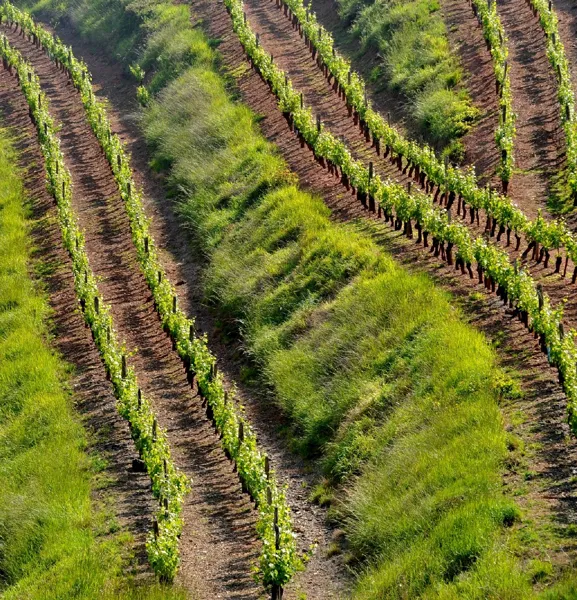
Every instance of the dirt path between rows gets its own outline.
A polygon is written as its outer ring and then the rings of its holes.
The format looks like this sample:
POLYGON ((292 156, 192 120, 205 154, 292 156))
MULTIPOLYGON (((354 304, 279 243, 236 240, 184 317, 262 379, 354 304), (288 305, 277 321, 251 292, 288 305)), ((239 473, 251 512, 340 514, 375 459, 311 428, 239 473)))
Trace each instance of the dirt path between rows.
POLYGON ((525 0, 499 0, 496 5, 508 39, 510 77, 514 111, 517 115, 515 150, 515 172, 511 181, 510 195, 528 216, 535 217, 538 208, 545 208, 552 177, 562 168, 565 151, 565 141, 561 124, 557 94, 558 86, 547 56, 543 30, 525 0))
POLYGON ((150 480, 147 474, 132 471, 132 462, 138 454, 132 441, 128 424, 118 413, 112 387, 106 376, 98 351, 86 326, 75 295, 72 265, 63 245, 54 202, 46 188, 46 172, 35 129, 29 117, 27 106, 15 77, 0 67, 0 116, 3 126, 9 126, 16 137, 21 166, 25 169, 24 184, 32 209, 32 236, 34 243, 33 261, 42 267, 42 286, 46 289, 52 311, 52 344, 73 369, 70 379, 74 404, 88 433, 89 441, 88 451, 96 453, 108 463, 103 474, 111 480, 104 488, 95 490, 93 499, 96 509, 112 510, 122 529, 131 533, 134 541, 128 552, 134 551, 136 560, 132 566, 139 580, 143 583, 155 579, 148 565, 144 544, 156 505, 151 492, 150 480))
POLYGON ((442 0, 441 5, 448 35, 454 52, 458 55, 465 74, 464 86, 468 91, 475 105, 481 112, 480 120, 463 139, 466 151, 464 163, 474 165, 481 184, 491 183, 496 190, 501 188, 500 178, 495 173, 501 160, 495 139, 495 133, 499 123, 499 110, 495 74, 491 55, 486 46, 482 28, 474 14, 470 3, 459 0, 442 0))
MULTIPOLYGON (((567 525, 577 522, 577 480, 574 476, 577 463, 577 444, 566 423, 566 399, 557 381, 556 371, 549 366, 537 343, 496 297, 489 294, 477 281, 455 275, 455 271, 430 253, 411 242, 371 215, 346 191, 338 179, 331 175, 314 160, 311 152, 301 148, 297 137, 292 133, 277 107, 276 99, 262 80, 254 71, 245 69, 246 60, 239 42, 232 30, 230 18, 223 6, 207 0, 193 0, 193 9, 197 18, 202 19, 211 37, 219 40, 225 68, 233 73, 244 73, 237 80, 242 99, 259 117, 259 124, 266 138, 276 144, 289 166, 298 176, 302 187, 322 197, 336 220, 354 221, 407 269, 428 274, 463 306, 471 323, 486 334, 499 348, 499 355, 503 366, 520 371, 525 397, 502 407, 507 429, 521 435, 529 449, 528 466, 512 466, 505 475, 505 486, 514 493, 522 481, 526 489, 516 498, 526 511, 526 515, 545 536, 551 525, 563 535, 567 525), (525 482, 524 468, 529 469, 533 476, 525 482), (525 416, 522 424, 516 416, 520 413, 525 416)), ((560 564, 574 563, 576 555, 575 541, 568 530, 562 547, 552 547, 550 559, 560 564)))
MULTIPOLYGON (((114 131, 120 135, 132 155, 135 177, 146 193, 147 213, 153 217, 153 233, 162 251, 161 258, 172 280, 178 282, 179 300, 197 320, 198 329, 208 333, 212 351, 219 357, 219 369, 229 384, 239 380, 242 363, 237 358, 242 352, 240 345, 220 342, 218 325, 203 301, 200 278, 202 262, 191 250, 187 233, 180 228, 159 180, 148 168, 149 156, 144 142, 138 131, 134 85, 123 78, 121 68, 102 59, 102 52, 94 53, 76 37, 69 28, 58 32, 64 41, 73 45, 77 54, 84 57, 92 72, 97 94, 104 98, 104 89, 111 106, 109 112, 114 131)), ((228 549, 219 549, 225 544, 237 546, 238 555, 254 544, 252 524, 255 514, 247 514, 248 501, 240 501, 239 487, 235 477, 221 478, 216 467, 208 469, 204 463, 210 460, 230 471, 203 412, 188 409, 192 423, 180 418, 178 407, 167 415, 175 434, 184 438, 178 442, 195 468, 210 472, 206 483, 193 473, 193 504, 207 502, 216 506, 199 508, 203 520, 214 520, 211 511, 219 511, 218 504, 239 495, 237 513, 220 518, 221 531, 215 534, 216 524, 210 531, 220 539, 214 544, 209 535, 200 536, 197 530, 198 514, 184 512, 185 523, 191 524, 191 533, 184 531, 182 539, 190 541, 195 558, 188 563, 183 549, 182 582, 196 591, 201 598, 223 597, 232 598, 256 597, 261 590, 248 581, 247 556, 239 557, 228 549), (214 592, 199 586, 191 573, 197 573, 196 577, 218 578, 222 590, 214 592), (199 438, 198 432, 202 433, 202 451, 194 460, 194 445, 187 450, 187 436, 199 438), (212 493, 213 477, 233 487, 232 491, 212 493), (219 553, 221 568, 213 559, 214 553, 219 553), (239 591, 242 585, 248 592, 239 591)), ((308 497, 319 471, 291 453, 278 431, 284 424, 268 398, 237 384, 239 396, 257 433, 260 445, 269 455, 281 483, 288 485, 287 496, 293 512, 293 521, 301 550, 308 549, 312 543, 318 543, 318 549, 305 571, 299 574, 285 592, 285 598, 296 598, 302 591, 308 599, 341 597, 347 584, 340 557, 327 558, 326 551, 331 543, 332 530, 325 522, 325 510, 310 504, 308 497)), ((108 211, 101 203, 83 217, 94 239, 94 251, 99 257, 104 244, 119 244, 128 259, 127 268, 138 269, 124 237, 128 228, 123 212, 111 207, 120 206, 116 189, 106 188, 108 211), (112 239, 98 230, 102 217, 111 219, 116 237, 112 239)), ((75 131, 83 124, 76 102, 71 103, 68 91, 62 93, 61 74, 57 74, 44 56, 36 52, 26 42, 13 36, 27 55, 34 51, 34 65, 48 91, 53 94, 52 103, 68 126, 74 125, 74 132, 70 139, 63 133, 68 144, 92 134, 85 130, 80 137, 75 131)), ((111 282, 110 296, 101 288, 107 298, 123 300, 119 315, 128 328, 136 329, 136 324, 130 321, 130 298, 119 282, 111 282)), ((140 349, 136 359, 145 352, 151 359, 141 366, 143 370, 150 369, 156 355, 140 340, 135 330, 127 340, 140 349)), ((145 311, 141 320, 159 322, 150 312, 148 293, 145 303, 132 300, 133 306, 145 311)), ((151 397, 160 399, 166 385, 159 379, 150 381, 151 397)), ((109 180, 104 167, 99 164, 91 170, 99 173, 99 180, 109 180)), ((124 262, 116 265, 117 257, 108 261, 115 270, 124 272, 124 262)), ((107 263, 98 257, 103 273, 107 273, 107 263)), ((170 343, 163 341, 165 354, 170 353, 170 343)), ((91 165, 95 157, 88 154, 86 164, 91 165)), ((255 549, 251 548, 250 562, 255 559, 255 549)), ((147 341, 157 346, 157 338, 147 341)), ((177 371, 177 365, 171 364, 170 370, 177 371)), ((198 406, 190 398, 187 404, 198 406)), ((193 395, 183 390, 182 395, 193 395)), ((133 290, 132 283, 126 286, 133 290)))

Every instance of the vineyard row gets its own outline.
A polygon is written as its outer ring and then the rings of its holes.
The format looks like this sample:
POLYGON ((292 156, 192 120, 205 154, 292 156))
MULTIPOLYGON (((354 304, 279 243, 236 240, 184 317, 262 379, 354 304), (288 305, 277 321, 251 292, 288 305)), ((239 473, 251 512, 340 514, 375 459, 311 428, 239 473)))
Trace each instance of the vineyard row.
POLYGON ((173 580, 178 562, 178 540, 182 527, 181 511, 183 499, 189 488, 189 482, 176 468, 172 460, 165 432, 159 427, 150 403, 141 393, 134 370, 127 362, 125 349, 117 339, 109 306, 105 304, 98 290, 96 277, 90 267, 83 234, 73 213, 71 176, 64 162, 54 124, 48 110, 48 101, 41 89, 39 80, 32 68, 17 51, 10 46, 3 33, 0 37, 0 51, 5 68, 16 75, 29 107, 31 116, 37 129, 40 146, 44 157, 50 192, 56 201, 59 223, 65 247, 72 261, 75 289, 86 323, 90 326, 94 340, 113 386, 120 414, 129 422, 133 439, 152 481, 152 490, 160 505, 146 545, 150 562, 156 573, 164 580, 173 580))
POLYGON ((577 118, 575 114, 575 99, 571 79, 569 65, 558 30, 558 20, 551 0, 526 0, 533 11, 533 14, 537 17, 545 35, 547 43, 547 55, 556 77, 558 85, 557 95, 560 108, 561 121, 565 133, 567 162, 566 169, 567 185, 575 206, 577 206, 577 118))

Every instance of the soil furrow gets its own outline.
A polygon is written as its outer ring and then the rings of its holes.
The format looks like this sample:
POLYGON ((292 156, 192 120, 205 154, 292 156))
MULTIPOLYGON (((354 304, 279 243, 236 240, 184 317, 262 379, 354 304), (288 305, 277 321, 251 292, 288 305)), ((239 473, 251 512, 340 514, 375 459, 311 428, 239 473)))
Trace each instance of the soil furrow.
POLYGON ((201 598, 224 598, 251 599, 259 597, 261 589, 251 578, 251 566, 259 554, 254 527, 256 514, 247 498, 241 494, 240 486, 198 401, 187 383, 183 367, 161 327, 144 279, 140 273, 130 235, 129 224, 110 169, 85 119, 83 106, 77 93, 47 57, 18 35, 4 28, 10 40, 32 63, 48 96, 52 115, 61 127, 62 151, 72 175, 74 208, 86 236, 86 246, 92 268, 100 280, 99 288, 106 302, 110 303, 117 332, 133 355, 129 358, 145 395, 151 399, 160 424, 166 430, 176 465, 193 481, 192 491, 185 501, 183 516, 185 524, 180 543, 182 563, 179 573, 179 581, 201 598))
MULTIPOLYGON (((225 67, 232 72, 244 74, 238 78, 238 86, 243 100, 261 117, 259 124, 265 136, 276 144, 292 170, 298 174, 302 187, 323 197, 337 220, 353 220, 408 269, 427 272, 441 286, 451 292, 464 307, 472 324, 485 333, 498 346, 502 365, 520 372, 525 393, 524 398, 502 407, 508 429, 517 431, 535 451, 530 460, 531 477, 526 484, 527 492, 516 499, 526 509, 528 518, 547 527, 552 524, 561 531, 576 520, 577 496, 577 480, 574 475, 577 458, 577 445, 566 423, 566 399, 558 383, 555 370, 549 366, 536 341, 501 303, 474 280, 457 276, 452 268, 374 218, 367 220, 368 214, 353 197, 346 193, 341 183, 313 160, 312 153, 302 148, 278 110, 275 98, 268 87, 254 71, 244 69, 245 57, 237 37, 232 30, 230 18, 222 4, 215 4, 210 0, 194 0, 192 5, 197 16, 203 20, 211 36, 219 41, 225 67), (520 412, 525 416, 519 432, 510 422, 510 418, 520 412)), ((564 563, 575 560, 575 542, 568 533, 568 544, 552 551, 551 559, 564 563)), ((513 467, 506 474, 505 485, 514 487, 523 481, 523 473, 513 467)))
POLYGON ((535 218, 538 208, 545 208, 552 178, 562 167, 565 153, 565 142, 557 99, 557 83, 546 53, 544 34, 538 20, 524 0, 498 0, 498 12, 508 39, 510 77, 514 111, 517 115, 515 149, 515 171, 511 180, 510 195, 528 216, 535 218))
POLYGON ((469 3, 461 0, 443 0, 442 7, 450 41, 459 57, 465 73, 464 84, 473 100, 474 104, 481 112, 480 120, 463 139, 466 151, 464 164, 473 164, 479 177, 480 184, 491 183, 495 189, 501 189, 500 178, 495 174, 501 158, 494 138, 499 122, 499 109, 496 91, 496 81, 491 54, 486 45, 483 34, 483 30, 475 16, 469 3))
POLYGON ((17 147, 24 172, 24 184, 31 203, 33 219, 34 260, 41 266, 42 282, 49 296, 54 337, 52 341, 56 349, 74 369, 70 379, 75 405, 89 434, 89 452, 95 451, 108 462, 102 475, 111 479, 103 491, 96 490, 94 500, 97 507, 111 503, 119 525, 134 536, 133 549, 137 560, 134 566, 139 579, 153 580, 153 575, 148 564, 144 546, 145 539, 155 508, 148 475, 132 471, 132 462, 138 455, 131 438, 128 424, 118 413, 111 384, 106 379, 105 372, 97 349, 86 326, 76 298, 71 262, 63 246, 61 233, 57 221, 55 202, 46 189, 46 176, 43 159, 23 95, 16 80, 5 69, 0 69, 0 114, 4 125, 8 125, 18 137, 17 147))

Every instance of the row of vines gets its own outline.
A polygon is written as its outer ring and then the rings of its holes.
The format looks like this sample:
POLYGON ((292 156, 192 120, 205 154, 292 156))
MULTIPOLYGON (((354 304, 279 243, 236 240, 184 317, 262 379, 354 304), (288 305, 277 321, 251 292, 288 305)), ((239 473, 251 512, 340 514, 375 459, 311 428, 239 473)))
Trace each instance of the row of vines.
POLYGON ((49 113, 47 99, 41 89, 39 80, 32 68, 17 51, 10 46, 3 33, 0 37, 0 52, 5 67, 15 74, 29 106, 30 112, 37 129, 39 142, 45 161, 49 190, 56 202, 59 222, 65 247, 72 261, 75 289, 86 323, 90 326, 93 337, 113 386, 120 414, 128 420, 134 441, 151 479, 153 493, 160 505, 155 517, 154 526, 147 539, 147 550, 150 563, 162 580, 173 580, 179 562, 178 539, 182 529, 181 510, 184 496, 189 488, 189 481, 176 468, 172 460, 165 432, 158 425, 150 403, 141 393, 134 370, 126 361, 126 350, 117 339, 109 306, 105 304, 98 290, 96 277, 90 268, 83 235, 73 214, 71 176, 65 165, 54 123, 49 113))
MULTIPOLYGON (((343 97, 359 122, 361 127, 378 148, 382 143, 386 149, 385 154, 397 155, 399 167, 416 174, 415 180, 430 193, 438 186, 437 193, 454 194, 471 209, 476 211, 483 210, 493 225, 498 225, 501 235, 507 231, 507 241, 513 231, 518 239, 523 235, 531 248, 541 248, 547 257, 552 250, 558 254, 565 250, 565 259, 577 264, 577 238, 562 220, 546 220, 540 215, 532 221, 505 196, 487 187, 479 187, 473 168, 466 170, 441 162, 433 150, 425 144, 420 145, 405 138, 376 111, 372 109, 366 93, 365 84, 361 77, 353 71, 350 63, 335 50, 332 36, 318 22, 315 14, 299 0, 275 0, 284 11, 303 37, 313 56, 326 74, 329 81, 334 80, 333 87, 338 94, 343 97)), ((514 116, 508 107, 505 115, 501 112, 501 119, 514 116)), ((577 280, 577 269, 576 265, 573 281, 577 280)), ((508 127, 502 130, 511 134, 512 130, 508 127)), ((506 68, 503 63, 503 75, 506 68)))
POLYGON ((508 69, 508 51, 504 29, 498 15, 495 2, 487 4, 484 0, 472 0, 473 11, 483 29, 483 33, 492 58, 496 81, 496 90, 499 97, 499 124, 495 135, 497 144, 501 154, 499 170, 499 174, 503 183, 503 191, 506 195, 514 164, 513 149, 516 130, 515 126, 516 116, 512 109, 512 98, 511 87, 508 69))
POLYGON ((566 151, 567 159, 566 174, 568 190, 576 206, 577 204, 577 119, 575 113, 575 99, 571 79, 569 65, 558 30, 558 20, 552 4, 551 0, 527 0, 534 13, 538 18, 546 37, 547 55, 556 76, 558 84, 558 90, 557 94, 560 107, 561 119, 566 139, 566 151))
POLYGON ((206 337, 196 335, 194 324, 179 307, 175 291, 160 263, 154 241, 150 233, 150 222, 144 211, 141 192, 134 183, 130 160, 119 137, 113 133, 103 103, 97 100, 93 92, 90 74, 85 64, 74 57, 72 50, 49 32, 35 23, 29 15, 20 11, 9 3, 5 3, 0 11, 11 23, 16 23, 67 73, 80 93, 88 120, 109 162, 129 217, 132 236, 141 268, 151 292, 164 329, 173 340, 173 344, 184 364, 191 384, 195 384, 219 435, 225 453, 235 464, 237 473, 243 487, 258 507, 257 531, 262 543, 259 572, 263 584, 273 592, 273 597, 281 594, 282 589, 303 564, 298 554, 290 514, 284 491, 279 487, 270 468, 268 459, 258 447, 256 437, 244 415, 225 388, 222 377, 218 372, 215 358, 208 348, 206 337))
MULTIPOLYGON (((310 110, 301 104, 300 96, 284 72, 275 65, 272 58, 261 45, 246 18, 241 0, 224 0, 231 17, 234 29, 253 66, 269 85, 271 90, 277 97, 280 108, 303 145, 308 145, 318 161, 342 182, 369 210, 381 212, 399 230, 403 225, 406 236, 413 237, 413 221, 418 233, 418 241, 428 245, 428 236, 432 237, 434 251, 464 273, 467 268, 470 277, 474 277, 472 265, 476 261, 479 279, 517 310, 520 319, 540 340, 542 348, 551 363, 557 366, 560 380, 568 397, 569 420, 573 431, 577 432, 577 350, 575 346, 576 331, 565 332, 562 324, 563 306, 552 308, 549 298, 535 284, 528 272, 511 263, 506 253, 480 238, 472 239, 466 227, 450 220, 450 212, 437 210, 428 196, 419 192, 413 193, 397 184, 383 181, 369 169, 353 159, 343 143, 322 129, 322 125, 315 121, 310 110), (456 262, 452 257, 456 245, 456 262)), ((445 199, 449 207, 455 200, 455 192, 450 192, 445 199)))

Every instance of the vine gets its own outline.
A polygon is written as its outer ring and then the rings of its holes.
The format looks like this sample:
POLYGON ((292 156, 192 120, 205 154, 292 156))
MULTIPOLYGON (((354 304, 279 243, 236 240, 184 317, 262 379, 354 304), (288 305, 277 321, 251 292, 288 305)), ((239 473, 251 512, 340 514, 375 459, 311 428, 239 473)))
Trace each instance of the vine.
POLYGON ((563 44, 558 31, 558 20, 551 0, 526 0, 538 19, 546 37, 548 59, 555 73, 558 85, 557 96, 560 108, 561 121, 565 133, 567 162, 566 171, 566 178, 569 192, 575 206, 577 206, 577 121, 575 113, 575 100, 568 61, 566 57, 563 44))
POLYGON ((492 57, 496 81, 497 93, 499 97, 499 125, 495 135, 496 142, 501 154, 499 172, 503 185, 503 191, 506 195, 514 164, 513 149, 516 130, 515 126, 516 116, 512 109, 512 97, 510 81, 508 70, 508 51, 504 29, 498 15, 495 2, 487 4, 484 0, 472 0, 473 10, 483 29, 484 36, 492 57))

